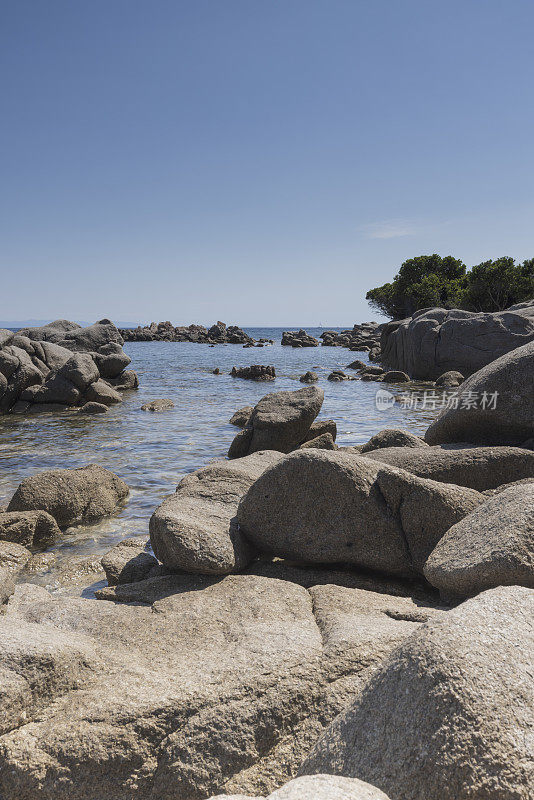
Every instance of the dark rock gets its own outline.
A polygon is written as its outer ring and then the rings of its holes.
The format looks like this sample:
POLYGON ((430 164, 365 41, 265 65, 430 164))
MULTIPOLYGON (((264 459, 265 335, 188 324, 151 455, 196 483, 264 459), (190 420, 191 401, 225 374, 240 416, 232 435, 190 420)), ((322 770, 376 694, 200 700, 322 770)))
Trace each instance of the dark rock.
POLYGON ((253 365, 239 368, 233 367, 230 375, 234 377, 257 381, 271 381, 275 379, 276 375, 274 366, 256 365, 253 365))
POLYGON ((86 403, 79 409, 79 413, 83 414, 92 415, 107 413, 110 408, 106 405, 98 402, 91 401, 86 403))
POLYGON ((299 378, 300 382, 305 383, 313 383, 318 381, 319 379, 317 373, 310 371, 308 371, 299 378))

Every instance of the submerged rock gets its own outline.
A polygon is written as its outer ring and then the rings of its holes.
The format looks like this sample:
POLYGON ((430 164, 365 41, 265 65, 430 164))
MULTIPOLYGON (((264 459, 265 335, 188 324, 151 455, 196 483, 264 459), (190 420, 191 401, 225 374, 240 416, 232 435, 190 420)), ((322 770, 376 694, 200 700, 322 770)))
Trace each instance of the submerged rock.
POLYGON ((174 405, 173 401, 167 398, 160 399, 156 399, 148 402, 144 404, 141 408, 142 411, 156 412, 160 412, 172 409, 174 405))

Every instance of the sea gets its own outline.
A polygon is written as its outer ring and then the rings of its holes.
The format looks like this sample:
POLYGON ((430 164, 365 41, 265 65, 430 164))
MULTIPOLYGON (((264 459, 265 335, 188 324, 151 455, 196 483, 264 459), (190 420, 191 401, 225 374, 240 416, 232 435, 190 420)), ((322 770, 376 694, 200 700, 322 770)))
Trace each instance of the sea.
MULTIPOLYGON (((124 393, 124 402, 113 407, 104 415, 88 416, 72 411, 29 415, 4 415, 0 417, 0 507, 5 506, 23 478, 48 469, 77 467, 92 463, 100 464, 119 475, 131 488, 129 499, 117 515, 93 524, 69 528, 50 548, 60 561, 71 556, 103 554, 119 541, 130 536, 147 535, 150 515, 164 497, 172 493, 183 476, 215 459, 225 458, 229 446, 238 429, 228 422, 238 408, 254 405, 268 392, 303 388, 298 378, 309 369, 316 372, 326 397, 319 418, 334 418, 338 427, 337 444, 346 446, 364 443, 374 434, 385 428, 400 428, 422 435, 438 412, 395 402, 383 410, 377 409, 376 394, 384 386, 378 382, 348 381, 333 383, 326 379, 332 370, 343 369, 356 358, 367 361, 367 355, 336 347, 294 348, 280 345, 283 328, 246 328, 246 332, 255 339, 273 339, 276 344, 260 348, 244 348, 240 345, 211 345, 190 343, 132 342, 124 346, 139 377, 140 389, 124 393), (233 378, 229 374, 232 368, 258 363, 272 365, 276 368, 276 381, 267 383, 233 378), (171 398, 174 409, 161 413, 141 412, 142 404, 157 398, 171 398), (212 374, 219 367, 220 375, 212 374)), ((318 338, 324 328, 306 328, 309 333, 318 338)), ((392 392, 404 393, 405 386, 387 387, 392 392)))

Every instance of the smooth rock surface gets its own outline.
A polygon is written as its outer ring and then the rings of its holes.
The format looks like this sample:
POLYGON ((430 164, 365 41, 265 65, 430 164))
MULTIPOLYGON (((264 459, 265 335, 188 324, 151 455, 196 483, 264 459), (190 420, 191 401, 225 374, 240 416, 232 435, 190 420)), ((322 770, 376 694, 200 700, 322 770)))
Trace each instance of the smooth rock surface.
POLYGON ((428 447, 420 450, 402 447, 380 449, 366 454, 367 458, 409 471, 422 478, 465 486, 481 492, 495 488, 502 484, 526 478, 534 478, 534 453, 520 448, 512 447, 463 447, 459 449, 448 449, 440 447, 428 447))
MULTIPOLYGON (((458 389, 458 408, 449 408, 443 411, 427 430, 425 440, 432 445, 450 442, 467 441, 479 444, 512 444, 519 445, 534 436, 534 341, 498 358, 472 375, 458 389), (473 407, 461 399, 466 398, 477 398, 473 407), (482 403, 483 397, 488 398, 483 408, 482 403)), ((532 323, 534 338, 534 315, 532 323)))
POLYGON ((393 651, 353 703, 341 714, 320 739, 302 766, 302 774, 333 773, 348 777, 356 776, 377 786, 396 800, 457 800, 467 798, 490 800, 527 800, 534 784, 534 733, 532 664, 534 659, 534 591, 521 587, 504 587, 486 592, 421 627, 393 651))
POLYGON ((254 797, 241 795, 219 795, 210 800, 388 800, 387 796, 375 787, 356 779, 345 778, 332 775, 315 775, 296 778, 265 798, 254 797))
POLYGON ((445 531, 479 504, 483 498, 479 493, 465 488, 420 479, 409 473, 338 451, 302 450, 286 457, 264 472, 244 496, 238 508, 237 519, 241 532, 262 552, 304 563, 347 564, 394 575, 411 576, 418 572, 445 531))
POLYGON ((240 500, 254 482, 266 469, 279 461, 281 456, 278 452, 264 451, 231 461, 219 461, 198 470, 182 479, 174 495, 166 498, 153 514, 150 521, 150 538, 155 555, 167 568, 207 574, 226 574, 244 569, 257 552, 238 530, 236 519, 237 508, 240 500))
POLYGON ((46 471, 24 479, 13 496, 7 508, 7 512, 43 510, 51 515, 60 527, 65 527, 76 523, 92 521, 111 514, 130 492, 127 485, 115 474, 98 465, 90 465, 75 469, 67 469, 46 471))
POLYGON ((429 557, 424 568, 424 573, 429 582, 439 590, 441 595, 447 600, 465 598, 495 587, 505 585, 520 585, 534 588, 534 483, 512 486, 485 502, 447 531, 429 557))

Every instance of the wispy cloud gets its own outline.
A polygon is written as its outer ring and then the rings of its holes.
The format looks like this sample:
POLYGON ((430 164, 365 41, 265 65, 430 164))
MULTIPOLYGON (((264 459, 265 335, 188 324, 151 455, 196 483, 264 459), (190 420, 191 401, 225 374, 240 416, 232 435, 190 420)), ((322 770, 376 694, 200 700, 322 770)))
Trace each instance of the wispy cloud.
POLYGON ((362 226, 362 230, 367 238, 376 239, 389 239, 416 235, 418 226, 414 223, 406 220, 388 220, 385 221, 373 223, 362 226))

